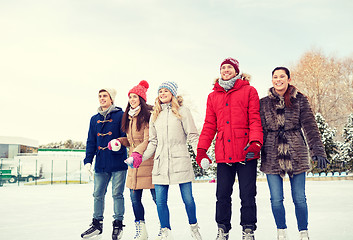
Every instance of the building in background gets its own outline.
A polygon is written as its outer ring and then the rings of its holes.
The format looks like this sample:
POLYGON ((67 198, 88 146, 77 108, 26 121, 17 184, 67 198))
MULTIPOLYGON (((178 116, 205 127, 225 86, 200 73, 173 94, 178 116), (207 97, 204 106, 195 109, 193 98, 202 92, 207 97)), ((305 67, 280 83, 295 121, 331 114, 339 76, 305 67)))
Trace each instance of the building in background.
POLYGON ((5 159, 14 159, 16 156, 21 155, 36 155, 38 152, 38 148, 39 144, 37 140, 30 139, 26 138, 18 137, 4 136, 0 136, 0 158, 5 159))

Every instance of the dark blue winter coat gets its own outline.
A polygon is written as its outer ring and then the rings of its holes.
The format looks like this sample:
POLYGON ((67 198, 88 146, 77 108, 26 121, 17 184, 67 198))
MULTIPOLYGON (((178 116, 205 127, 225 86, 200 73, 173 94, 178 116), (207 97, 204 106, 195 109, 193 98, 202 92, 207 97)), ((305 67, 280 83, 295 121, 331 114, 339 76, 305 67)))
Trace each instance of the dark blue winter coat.
POLYGON ((126 135, 121 129, 121 122, 123 114, 122 108, 116 107, 107 115, 104 121, 104 116, 99 113, 91 117, 86 147, 86 156, 84 160, 84 164, 88 163, 92 163, 94 156, 96 156, 95 165, 95 172, 99 173, 102 172, 109 172, 107 173, 124 170, 127 170, 127 164, 124 163, 124 161, 127 157, 127 152, 126 147, 122 146, 120 150, 116 152, 112 151, 107 148, 108 143, 113 139, 121 137, 125 137, 126 135))

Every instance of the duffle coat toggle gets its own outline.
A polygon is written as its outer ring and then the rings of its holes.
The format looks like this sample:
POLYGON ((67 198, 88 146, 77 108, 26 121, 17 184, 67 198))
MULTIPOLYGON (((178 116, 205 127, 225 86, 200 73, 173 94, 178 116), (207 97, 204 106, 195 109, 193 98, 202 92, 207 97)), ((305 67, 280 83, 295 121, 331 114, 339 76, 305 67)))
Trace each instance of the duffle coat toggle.
POLYGON ((112 132, 110 131, 107 133, 97 133, 97 136, 101 136, 112 135, 112 132))
POLYGON ((110 120, 98 120, 97 123, 104 123, 109 122, 113 122, 113 119, 108 119, 110 120))

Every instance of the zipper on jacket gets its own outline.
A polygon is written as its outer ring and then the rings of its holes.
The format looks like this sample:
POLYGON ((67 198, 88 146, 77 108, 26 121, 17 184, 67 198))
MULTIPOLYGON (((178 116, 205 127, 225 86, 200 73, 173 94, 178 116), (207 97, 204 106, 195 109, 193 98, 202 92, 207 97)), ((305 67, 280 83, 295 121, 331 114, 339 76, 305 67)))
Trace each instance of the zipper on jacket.
POLYGON ((167 173, 169 184, 170 182, 170 176, 169 172, 171 163, 170 159, 171 161, 171 156, 169 146, 169 119, 170 109, 168 105, 167 110, 168 108, 167 117, 167 145, 168 157, 167 162, 168 160, 168 167, 167 171, 168 169, 167 173))

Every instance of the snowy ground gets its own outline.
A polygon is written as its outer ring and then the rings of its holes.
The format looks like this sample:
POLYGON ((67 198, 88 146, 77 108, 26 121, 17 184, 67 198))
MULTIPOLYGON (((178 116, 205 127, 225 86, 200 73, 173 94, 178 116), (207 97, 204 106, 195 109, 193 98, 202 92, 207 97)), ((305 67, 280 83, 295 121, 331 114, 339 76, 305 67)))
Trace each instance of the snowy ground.
MULTIPOLYGON (((25 239, 34 240, 48 239, 55 240, 80 240, 80 235, 88 226, 91 220, 93 201, 92 197, 93 183, 78 185, 51 185, 29 186, 6 185, 0 188, 0 240, 21 240, 25 239)), ((309 209, 309 228, 311 239, 353 239, 352 217, 353 213, 353 180, 343 180, 341 181, 307 181, 307 194, 309 209)), ((204 240, 215 240, 217 228, 214 220, 215 198, 215 183, 194 183, 193 188, 197 209, 197 215, 201 233, 204 240)), ((256 240, 275 239, 276 229, 270 207, 269 193, 266 181, 259 181, 258 186, 258 229, 256 233, 256 240)), ((174 185, 169 190, 169 203, 171 218, 172 232, 175 240, 184 240, 191 239, 187 219, 178 188, 174 185)), ((142 197, 146 208, 146 223, 150 238, 153 240, 158 230, 158 218, 155 206, 147 190, 142 197)), ((287 219, 288 229, 291 240, 298 239, 293 205, 291 200, 289 183, 285 182, 287 219)), ((128 192, 125 190, 125 202, 126 210, 124 224, 126 224, 123 239, 133 239, 134 229, 134 220, 128 192)), ((241 239, 241 230, 238 224, 239 220, 239 206, 238 191, 236 187, 233 197, 233 228, 230 233, 230 239, 241 239)), ((107 240, 111 239, 112 204, 111 191, 107 192, 104 230, 101 239, 107 240)))

